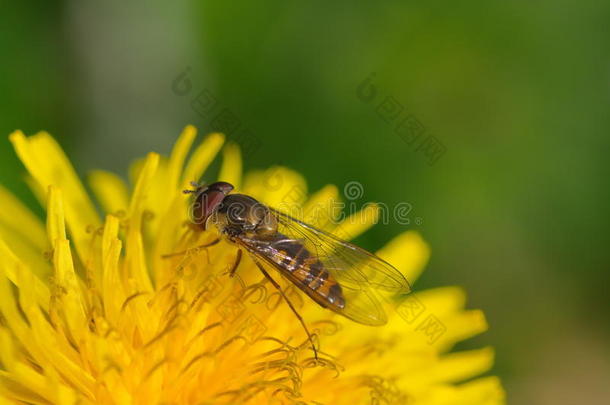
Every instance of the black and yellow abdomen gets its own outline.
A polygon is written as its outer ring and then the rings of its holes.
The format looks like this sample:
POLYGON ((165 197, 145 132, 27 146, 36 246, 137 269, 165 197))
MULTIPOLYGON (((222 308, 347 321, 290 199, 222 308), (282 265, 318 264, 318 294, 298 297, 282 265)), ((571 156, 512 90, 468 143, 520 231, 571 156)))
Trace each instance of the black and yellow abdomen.
POLYGON ((288 277, 320 305, 324 307, 334 307, 340 309, 345 307, 345 301, 342 290, 340 285, 324 267, 320 260, 310 252, 304 244, 297 240, 287 239, 284 235, 278 234, 274 238, 274 240, 268 241, 269 257, 278 267, 285 272, 284 276, 288 277))

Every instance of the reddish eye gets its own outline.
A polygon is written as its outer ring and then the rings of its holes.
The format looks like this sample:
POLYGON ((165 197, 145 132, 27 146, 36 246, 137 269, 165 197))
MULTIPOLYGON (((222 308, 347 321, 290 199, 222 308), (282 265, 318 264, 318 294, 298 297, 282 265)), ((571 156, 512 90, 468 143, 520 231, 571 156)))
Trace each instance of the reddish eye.
POLYGON ((234 186, 229 183, 225 182, 218 182, 211 184, 208 189, 220 191, 221 192, 225 195, 229 194, 234 188, 234 186))
POLYGON ((211 216, 222 202, 226 196, 233 188, 231 184, 224 182, 218 182, 212 184, 209 186, 197 196, 191 207, 191 218, 192 222, 199 225, 204 229, 208 218, 211 216))

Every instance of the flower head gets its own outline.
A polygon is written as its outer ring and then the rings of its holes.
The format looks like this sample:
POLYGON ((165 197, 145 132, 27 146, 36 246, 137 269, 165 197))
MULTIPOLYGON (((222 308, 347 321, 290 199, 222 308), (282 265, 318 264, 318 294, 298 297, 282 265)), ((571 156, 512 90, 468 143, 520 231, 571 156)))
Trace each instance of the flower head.
MULTIPOLYGON (((201 177, 224 144, 221 134, 211 134, 187 157, 196 135, 195 128, 186 126, 168 159, 153 153, 133 165, 131 190, 120 177, 105 171, 94 171, 88 179, 101 215, 59 145, 45 132, 26 138, 19 130, 9 137, 29 174, 28 183, 46 210, 45 224, 6 190, 0 187, 0 327, 0 397, 9 403, 54 404, 481 404, 503 403, 503 391, 496 377, 473 378, 491 368, 494 354, 490 348, 450 353, 453 344, 483 331, 487 328, 482 312, 464 309, 465 297, 461 288, 449 287, 413 293, 400 304, 385 327, 366 327, 341 318, 315 304, 279 276, 275 276, 311 330, 320 356, 316 359, 302 328, 280 295, 265 280, 250 259, 245 256, 234 278, 225 275, 235 262, 236 248, 225 242, 204 249, 196 248, 212 238, 209 231, 194 232, 188 221, 188 199, 180 192, 191 181, 201 177)), ((306 213, 339 198, 336 187, 328 186, 307 198, 305 179, 283 166, 248 174, 242 182, 240 151, 230 143, 222 149, 223 160, 218 178, 272 206, 291 204, 306 213)), ((413 282, 428 260, 429 247, 416 232, 404 232, 376 254, 392 263, 413 282)), ((310 218, 313 224, 352 238, 365 231, 374 221, 320 221, 335 214, 325 210, 325 216, 310 218)))

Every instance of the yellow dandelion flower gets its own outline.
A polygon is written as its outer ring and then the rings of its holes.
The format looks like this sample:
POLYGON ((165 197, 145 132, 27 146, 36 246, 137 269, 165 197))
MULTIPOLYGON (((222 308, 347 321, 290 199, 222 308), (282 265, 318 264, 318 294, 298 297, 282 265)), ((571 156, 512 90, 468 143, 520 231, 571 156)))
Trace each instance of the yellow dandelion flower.
MULTIPOLYGON (((179 192, 192 180, 199 179, 221 149, 223 160, 219 177, 272 206, 286 203, 303 208, 304 215, 339 197, 336 187, 328 186, 307 198, 306 183, 300 175, 282 166, 251 173, 242 180, 240 150, 234 145, 225 145, 223 135, 211 134, 190 153, 196 134, 194 127, 186 127, 168 159, 152 153, 134 164, 131 173, 134 187, 128 187, 120 177, 105 171, 94 171, 87 180, 104 215, 100 214, 59 145, 44 131, 28 138, 18 131, 9 137, 28 172, 27 182, 46 210, 46 225, 5 189, 0 187, 0 394, 3 403, 24 404, 257 404, 503 404, 504 393, 496 376, 474 378, 489 370, 493 361, 492 348, 451 353, 452 345, 487 329, 482 312, 464 309, 466 296, 460 288, 448 287, 412 293, 398 308, 384 327, 365 327, 337 316, 305 298, 286 283, 281 284, 313 333, 320 357, 316 360, 303 330, 277 291, 267 285, 252 261, 245 256, 234 278, 225 275, 235 259, 235 247, 223 242, 206 249, 190 249, 210 239, 209 232, 192 232, 188 225, 188 198, 179 192), (187 249, 186 253, 167 257, 163 255, 187 249)), ((377 253, 414 281, 427 262, 429 247, 416 232, 404 232, 377 253)), ((314 224, 342 235, 357 236, 374 222, 374 214, 364 223, 346 219, 333 229, 330 210, 325 217, 310 217, 314 224)))

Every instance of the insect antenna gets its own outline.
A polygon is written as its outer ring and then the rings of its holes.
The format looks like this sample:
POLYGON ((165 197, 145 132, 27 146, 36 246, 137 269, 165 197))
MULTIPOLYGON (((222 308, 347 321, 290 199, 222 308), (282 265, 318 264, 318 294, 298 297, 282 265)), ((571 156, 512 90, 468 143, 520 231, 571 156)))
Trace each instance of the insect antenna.
POLYGON ((291 302, 285 294, 281 287, 269 274, 255 257, 251 254, 252 259, 263 274, 272 284, 278 291, 288 305, 303 327, 307 335, 311 345, 314 355, 315 359, 318 360, 318 355, 313 338, 306 325, 303 319, 291 302))
POLYGON ((182 191, 185 194, 192 194, 197 193, 203 189, 204 188, 204 184, 202 182, 201 184, 194 181, 190 181, 189 184, 194 188, 192 189, 186 189, 182 191))

